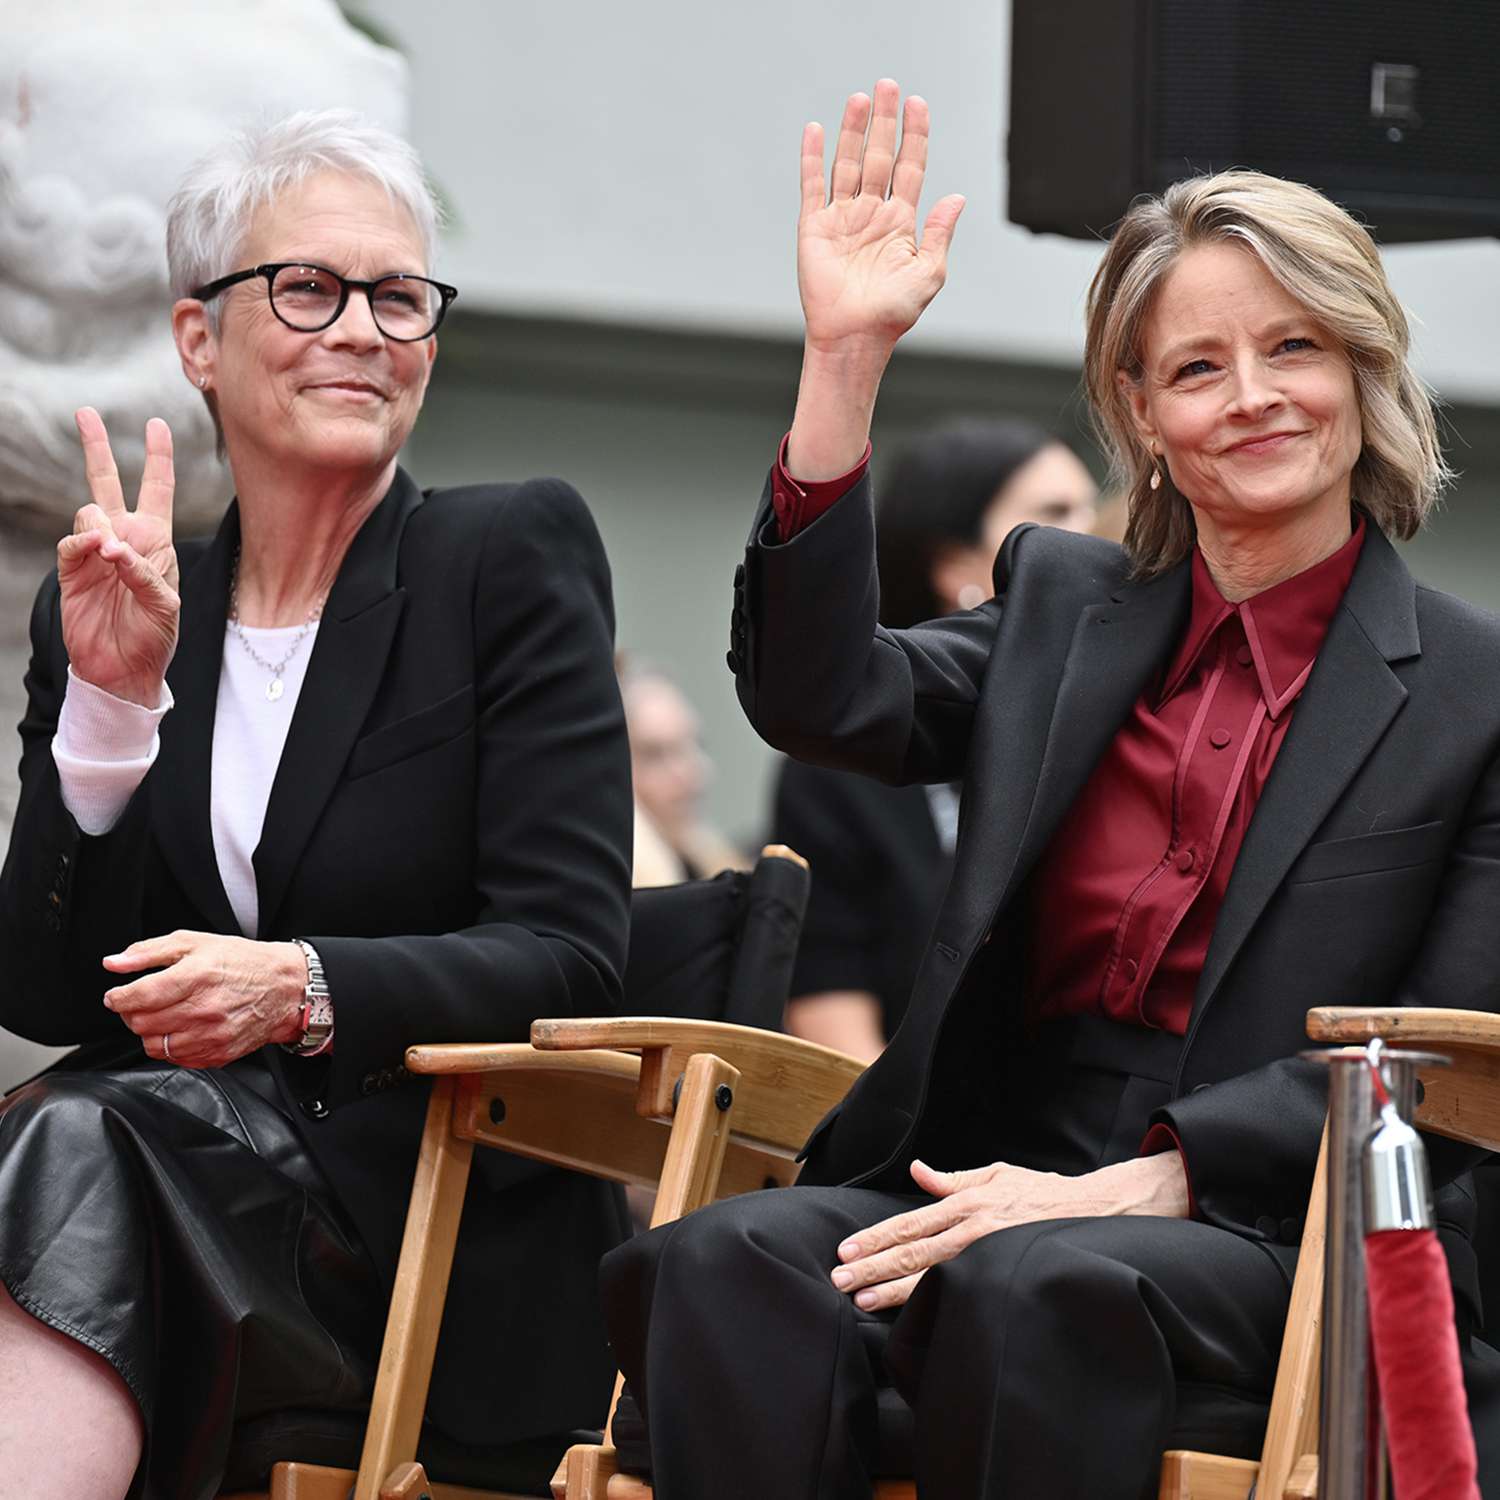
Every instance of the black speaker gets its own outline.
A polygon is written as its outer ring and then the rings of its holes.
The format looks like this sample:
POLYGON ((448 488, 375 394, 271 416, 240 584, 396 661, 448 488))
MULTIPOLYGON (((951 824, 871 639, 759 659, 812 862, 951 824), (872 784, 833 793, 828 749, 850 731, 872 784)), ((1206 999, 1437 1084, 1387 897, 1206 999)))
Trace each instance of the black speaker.
POLYGON ((1013 0, 1008 217, 1031 229, 1090 239, 1106 233, 1135 197, 1196 173, 1240 166, 1310 183, 1357 215, 1385 242, 1500 235, 1500 0, 1013 0))

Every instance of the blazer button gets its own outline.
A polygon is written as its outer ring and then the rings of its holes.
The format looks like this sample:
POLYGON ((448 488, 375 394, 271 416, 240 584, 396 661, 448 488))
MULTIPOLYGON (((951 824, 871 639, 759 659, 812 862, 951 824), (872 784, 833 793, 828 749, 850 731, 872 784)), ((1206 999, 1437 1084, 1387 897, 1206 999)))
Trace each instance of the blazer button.
POLYGON ((373 1072, 368 1072, 362 1078, 360 1084, 360 1091, 363 1096, 370 1096, 377 1092, 380 1086, 378 1076, 373 1072))
POLYGON ((314 1119, 320 1120, 326 1118, 330 1112, 328 1107, 322 1099, 313 1099, 303 1103, 302 1108, 305 1114, 314 1119))
POLYGON ((1277 1240, 1280 1227, 1276 1218, 1269 1215, 1263 1215, 1257 1218, 1255 1228, 1265 1239, 1277 1240))
POLYGON ((1203 1082, 1194 1085, 1190 1092, 1192 1094, 1198 1094, 1212 1087, 1209 1082, 1203 1082))
POLYGON ((1281 1239, 1288 1244, 1295 1244, 1300 1240, 1304 1221, 1299 1217, 1293 1216, 1281 1220, 1280 1231, 1281 1239))
POLYGON ((735 651, 732 649, 726 653, 726 663, 731 673, 738 675, 741 669, 741 659, 735 651))

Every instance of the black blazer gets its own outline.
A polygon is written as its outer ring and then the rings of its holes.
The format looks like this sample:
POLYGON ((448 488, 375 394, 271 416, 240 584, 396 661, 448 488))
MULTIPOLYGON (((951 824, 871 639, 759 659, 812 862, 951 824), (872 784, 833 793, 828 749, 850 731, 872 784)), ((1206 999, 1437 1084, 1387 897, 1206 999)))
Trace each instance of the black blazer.
MULTIPOLYGON (((557 479, 421 493, 402 471, 351 544, 325 608, 254 856, 262 939, 307 938, 322 955, 337 1012, 332 1057, 306 1061, 264 1048, 288 1106, 388 1284, 395 1268, 429 1085, 404 1073, 404 1049, 411 1043, 525 1039, 535 1016, 609 1013, 617 1007, 627 936, 631 802, 627 741, 612 664, 613 617, 608 566, 593 522, 578 493, 557 479)), ((176 704, 162 724, 160 757, 110 834, 84 837, 63 805, 50 747, 67 675, 55 576, 42 585, 33 615, 20 801, 0 888, 0 1024, 41 1043, 86 1045, 65 1067, 141 1056, 139 1042, 100 1002, 110 981, 99 960, 137 938, 181 928, 236 933, 213 853, 209 810, 212 733, 239 512, 232 505, 214 539, 180 545, 182 631, 168 679, 176 704)), ((607 1186, 491 1151, 477 1152, 433 1384, 431 1416, 456 1435, 495 1442, 600 1421, 612 1374, 593 1288, 598 1257, 622 1236, 618 1199, 607 1186), (544 1350, 567 1351, 562 1367, 540 1360, 544 1350)))
MULTIPOLYGON (((956 868, 898 1036, 811 1139, 803 1180, 908 1188, 911 1157, 966 1167, 992 1094, 985 1076, 999 1050, 1023 1046, 1018 975, 1025 953, 1018 892, 1139 694, 1176 647, 1190 608, 1190 564, 1136 583, 1118 545, 1033 526, 1011 533, 994 566, 996 597, 978 609, 899 632, 878 627, 870 487, 866 480, 788 544, 778 544, 766 490, 737 583, 731 655, 743 707, 763 737, 793 755, 899 782, 963 779, 956 868)), ((1202 1216, 1269 1245, 1298 1239, 1326 1106, 1325 1069, 1299 1059, 1308 1008, 1324 1003, 1419 1004, 1496 1009, 1500 1004, 1500 620, 1416 583, 1372 524, 1353 578, 1332 624, 1241 849, 1195 995, 1170 1104, 1158 1116, 1180 1136, 1202 1216)), ((1450 1178, 1479 1154, 1428 1137, 1436 1181, 1450 1178)))
POLYGON ((940 841, 924 786, 887 787, 866 777, 787 759, 780 766, 776 782, 771 833, 773 841, 786 843, 810 860, 812 879, 791 990, 793 997, 834 990, 864 990, 878 997, 887 1039, 898 1029, 952 868, 952 858, 940 841))

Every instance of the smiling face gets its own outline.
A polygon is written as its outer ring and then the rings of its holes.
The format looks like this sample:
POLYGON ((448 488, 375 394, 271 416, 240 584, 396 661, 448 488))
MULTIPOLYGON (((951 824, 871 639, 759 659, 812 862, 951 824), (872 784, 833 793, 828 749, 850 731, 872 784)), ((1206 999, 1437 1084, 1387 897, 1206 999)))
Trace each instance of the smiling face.
POLYGON ((1352 369, 1341 347, 1271 275, 1252 251, 1230 243, 1212 243, 1185 250, 1165 277, 1142 328, 1140 381, 1120 376, 1139 437, 1156 455, 1200 519, 1231 530, 1280 524, 1318 514, 1348 513, 1351 472, 1362 448, 1361 418, 1352 369))
MULTIPOLYGON (((230 457, 344 472, 377 472, 393 462, 420 410, 437 345, 434 338, 408 343, 387 339, 375 325, 366 295, 352 291, 339 319, 318 333, 303 333, 286 326, 273 313, 264 280, 257 277, 223 293, 219 336, 193 328, 191 311, 178 335, 191 378, 204 374, 216 399, 230 457)), ((421 237, 415 224, 373 180, 331 171, 314 174, 256 211, 235 269, 268 262, 307 261, 360 281, 395 273, 427 274, 421 237)))

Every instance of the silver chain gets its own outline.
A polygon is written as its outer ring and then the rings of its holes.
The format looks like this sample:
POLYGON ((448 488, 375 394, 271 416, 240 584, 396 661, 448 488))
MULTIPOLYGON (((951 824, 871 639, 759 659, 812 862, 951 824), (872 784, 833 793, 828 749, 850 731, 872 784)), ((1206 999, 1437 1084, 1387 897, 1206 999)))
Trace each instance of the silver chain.
POLYGON ((252 659, 272 676, 265 689, 266 698, 273 702, 280 699, 285 691, 282 674, 320 618, 327 601, 327 593, 321 596, 281 659, 276 662, 269 661, 258 652, 246 634, 239 618, 238 595, 240 552, 237 546, 232 569, 229 596, 228 624, 252 659))

